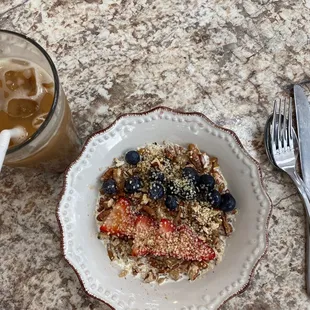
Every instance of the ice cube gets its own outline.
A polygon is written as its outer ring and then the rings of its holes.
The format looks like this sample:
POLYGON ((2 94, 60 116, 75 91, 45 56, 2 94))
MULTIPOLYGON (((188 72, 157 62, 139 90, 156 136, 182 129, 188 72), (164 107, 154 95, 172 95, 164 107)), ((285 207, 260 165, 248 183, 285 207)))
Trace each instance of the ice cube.
POLYGON ((17 64, 23 66, 29 66, 30 64, 30 63, 24 60, 20 59, 13 59, 15 58, 11 59, 11 62, 15 64, 17 64))
POLYGON ((29 117, 35 113, 37 111, 39 107, 37 102, 33 100, 29 99, 12 99, 8 102, 7 113, 12 117, 25 118, 29 117))
POLYGON ((24 70, 11 70, 6 72, 5 75, 5 82, 8 89, 12 91, 20 90, 24 90, 26 91, 25 96, 32 96, 36 95, 37 91, 37 85, 35 69, 33 68, 28 68, 24 70))

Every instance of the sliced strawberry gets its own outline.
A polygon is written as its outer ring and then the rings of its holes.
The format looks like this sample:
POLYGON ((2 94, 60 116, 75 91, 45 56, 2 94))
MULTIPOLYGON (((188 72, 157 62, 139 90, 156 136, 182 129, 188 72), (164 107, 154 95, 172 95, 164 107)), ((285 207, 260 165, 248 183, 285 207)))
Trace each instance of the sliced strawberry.
POLYGON ((159 232, 162 233, 169 233, 174 232, 176 228, 172 221, 171 221, 167 219, 161 219, 159 227, 159 232))
POLYGON ((143 215, 138 215, 135 222, 135 229, 136 233, 147 231, 152 227, 154 226, 154 222, 150 217, 143 215))
POLYGON ((108 216, 100 228, 100 232, 101 231, 109 234, 132 237, 134 230, 135 217, 130 208, 130 202, 124 198, 120 198, 116 203, 108 216))
POLYGON ((118 198, 120 199, 116 202, 119 204, 124 207, 129 207, 130 205, 130 201, 128 199, 121 197, 123 198, 118 198))
POLYGON ((215 259, 215 254, 214 250, 201 240, 195 232, 187 225, 183 225, 176 227, 170 220, 162 219, 158 228, 150 218, 143 216, 136 221, 136 230, 134 240, 133 255, 138 256, 143 256, 148 255, 172 257, 189 261, 207 261, 215 259))
POLYGON ((142 215, 137 217, 135 224, 135 230, 134 241, 132 251, 132 255, 135 256, 144 256, 150 254, 151 245, 155 243, 154 239, 156 235, 157 229, 157 227, 154 221, 149 217, 142 215))
MULTIPOLYGON (((214 250, 205 242, 201 240, 198 236, 189 226, 185 225, 181 225, 177 227, 177 235, 173 237, 178 240, 179 247, 174 248, 172 256, 177 258, 192 261, 207 261, 212 260, 216 257, 214 250)), ((175 239, 174 242, 178 242, 175 239)))

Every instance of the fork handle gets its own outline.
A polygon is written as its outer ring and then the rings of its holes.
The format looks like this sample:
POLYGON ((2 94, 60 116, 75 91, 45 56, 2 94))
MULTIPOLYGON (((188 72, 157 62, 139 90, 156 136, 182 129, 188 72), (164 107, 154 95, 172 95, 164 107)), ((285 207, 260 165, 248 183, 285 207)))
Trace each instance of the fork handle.
POLYGON ((301 178, 297 173, 295 169, 292 171, 288 173, 294 182, 303 200, 306 211, 306 265, 306 288, 308 296, 310 296, 310 192, 304 182, 301 178))

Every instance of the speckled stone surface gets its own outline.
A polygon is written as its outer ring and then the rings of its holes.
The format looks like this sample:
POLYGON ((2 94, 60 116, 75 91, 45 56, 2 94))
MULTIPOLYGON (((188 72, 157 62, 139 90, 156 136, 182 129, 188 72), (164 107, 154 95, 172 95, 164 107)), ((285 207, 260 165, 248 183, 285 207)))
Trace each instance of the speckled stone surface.
MULTIPOLYGON (((272 101, 287 85, 307 79, 310 74, 310 41, 308 36, 310 28, 310 1, 305 1, 193 0, 186 1, 178 0, 84 0, 1 0, 0 5, 0 28, 21 32, 33 38, 46 48, 56 63, 62 84, 69 100, 78 130, 82 138, 112 122, 119 113, 142 111, 160 104, 188 111, 203 112, 216 123, 234 130, 250 154, 260 162, 267 190, 275 206, 270 222, 270 249, 256 269, 253 280, 245 292, 227 302, 222 308, 226 310, 237 309, 310 309, 310 302, 305 293, 305 230, 304 211, 296 190, 288 178, 271 167, 264 152, 263 143, 263 130, 266 119, 272 109, 272 101)), ((110 309, 106 305, 87 296, 74 272, 63 259, 60 246, 60 233, 55 215, 58 199, 62 188, 63 176, 4 168, 0 177, 0 310, 30 309, 110 309)))

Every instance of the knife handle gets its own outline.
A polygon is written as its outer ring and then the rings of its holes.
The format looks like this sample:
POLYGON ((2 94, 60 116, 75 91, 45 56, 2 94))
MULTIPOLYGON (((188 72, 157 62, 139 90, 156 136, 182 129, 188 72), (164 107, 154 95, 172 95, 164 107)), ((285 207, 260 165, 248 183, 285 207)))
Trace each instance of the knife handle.
POLYGON ((308 296, 310 296, 310 222, 308 217, 306 217, 306 255, 306 288, 308 296))
POLYGON ((306 287, 307 295, 310 296, 310 192, 304 182, 295 170, 293 173, 289 173, 289 174, 297 187, 298 190, 302 198, 303 198, 304 204, 306 211, 306 287))

